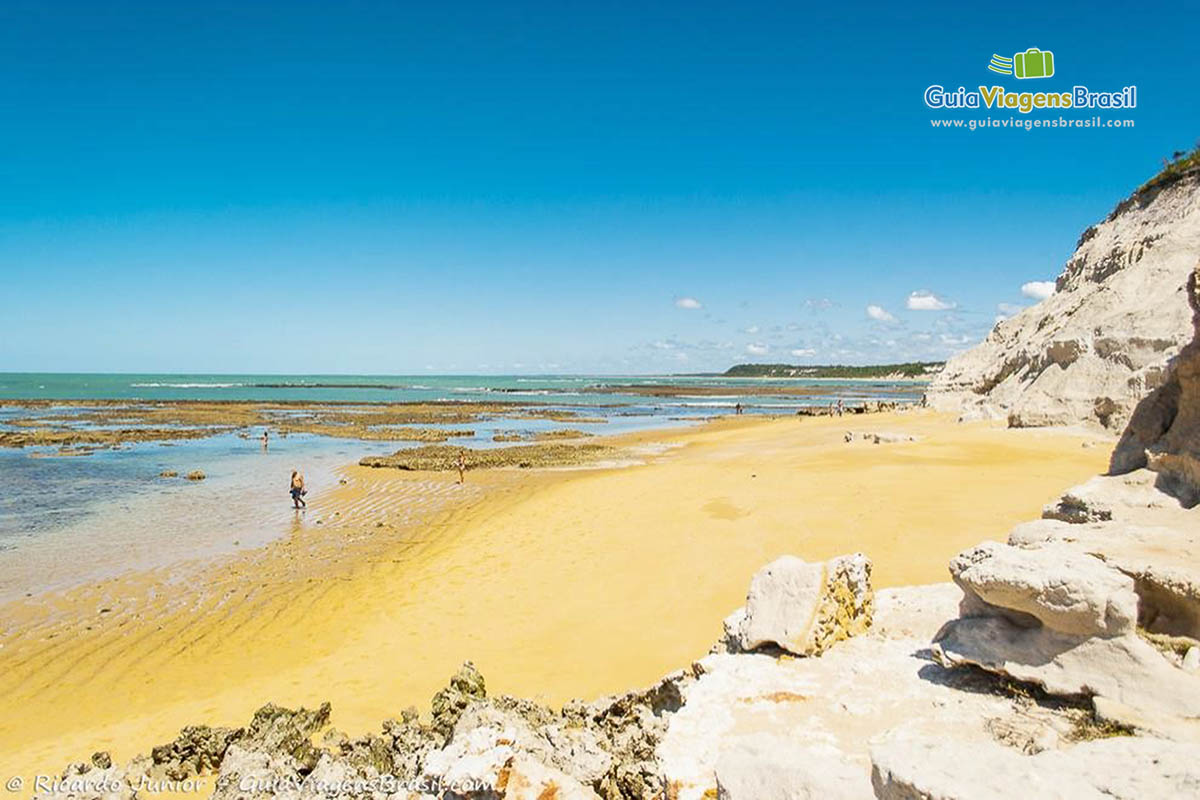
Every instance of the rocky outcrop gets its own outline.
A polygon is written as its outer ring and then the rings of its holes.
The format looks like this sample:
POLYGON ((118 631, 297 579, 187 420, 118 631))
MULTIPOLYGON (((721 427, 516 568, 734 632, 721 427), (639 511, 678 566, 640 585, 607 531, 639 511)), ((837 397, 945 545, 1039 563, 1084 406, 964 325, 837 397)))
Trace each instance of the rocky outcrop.
POLYGON ((1099 715, 1123 725, 1189 741, 1200 741, 1200 680, 1152 645, 1138 629, 1195 633, 1195 572, 1170 568, 1159 554, 1164 543, 1181 547, 1184 564, 1195 560, 1194 541, 1170 528, 1139 528, 1124 522, 1071 523, 1050 519, 1017 527, 1006 544, 988 542, 959 555, 949 563, 952 576, 963 592, 959 618, 946 624, 935 637, 932 652, 938 662, 949 667, 969 665, 1037 686, 1052 695, 1086 698, 1099 715))
POLYGON ((1146 466, 1160 475, 1160 486, 1190 507, 1200 503, 1200 264, 1189 278, 1187 294, 1193 313, 1194 338, 1171 363, 1165 381, 1140 403, 1112 456, 1111 471, 1118 474, 1146 466))
POLYGON ((1170 182, 1142 190, 1121 203, 1104 222, 1085 230, 1057 282, 1054 295, 997 324, 982 344, 950 360, 931 384, 927 399, 935 409, 962 411, 966 416, 1006 418, 1013 427, 1087 423, 1122 431, 1138 403, 1167 380, 1167 364, 1193 336, 1185 286, 1200 253, 1200 170, 1192 169, 1170 182))
POLYGON ((83 800, 136 797, 136 787, 155 786, 154 779, 182 780, 215 775, 215 800, 249 800, 253 798, 372 798, 390 796, 448 800, 629 800, 659 796, 667 789, 655 752, 666 730, 666 719, 683 705, 682 686, 696 678, 693 672, 674 673, 649 689, 587 703, 572 702, 560 711, 513 697, 487 697, 483 676, 468 662, 433 699, 430 724, 422 724, 415 709, 383 724, 381 732, 354 739, 329 729, 318 746, 312 739, 329 725, 331 706, 293 711, 273 705, 263 706, 245 728, 190 727, 176 739, 123 766, 113 765, 106 754, 97 754, 92 763, 69 766, 59 790, 35 795, 44 798, 83 800))
POLYGON ((819 655, 836 642, 861 633, 870 626, 873 612, 873 593, 870 582, 871 562, 862 553, 836 558, 824 563, 808 563, 794 556, 783 556, 760 569, 752 578, 745 607, 735 612, 725 621, 726 643, 733 650, 750 651, 766 646, 773 646, 798 655, 819 655))
POLYGON ((1133 632, 1137 614, 1137 600, 1132 579, 1095 557, 1064 546, 1049 545, 1035 550, 1024 550, 994 542, 984 543, 960 554, 950 562, 950 574, 964 592, 962 611, 964 616, 1001 616, 1024 628, 1045 627, 1070 635, 1091 636, 1113 636, 1133 632))

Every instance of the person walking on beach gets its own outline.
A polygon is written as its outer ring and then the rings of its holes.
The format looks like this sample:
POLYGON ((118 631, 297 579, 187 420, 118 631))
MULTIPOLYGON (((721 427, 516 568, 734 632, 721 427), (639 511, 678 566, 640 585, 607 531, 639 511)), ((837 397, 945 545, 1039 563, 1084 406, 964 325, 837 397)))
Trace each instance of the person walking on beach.
POLYGON ((742 403, 738 402, 735 406, 735 415, 742 415, 743 411, 742 403))
POLYGON ((843 399, 839 398, 837 402, 837 414, 839 417, 844 416, 845 408, 843 399))
POLYGON ((465 483, 465 472, 466 468, 465 453, 460 451, 456 460, 456 469, 457 467, 459 477, 458 482, 460 485, 465 483))
POLYGON ((306 492, 304 477, 297 469, 292 471, 290 483, 290 493, 293 500, 294 506, 297 510, 303 507, 306 508, 306 502, 303 498, 306 492))

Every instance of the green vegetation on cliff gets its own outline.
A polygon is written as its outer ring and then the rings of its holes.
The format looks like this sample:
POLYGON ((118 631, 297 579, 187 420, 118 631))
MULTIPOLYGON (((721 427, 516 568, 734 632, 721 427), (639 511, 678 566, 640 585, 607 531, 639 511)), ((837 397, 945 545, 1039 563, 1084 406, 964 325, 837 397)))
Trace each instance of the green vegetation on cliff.
POLYGON ((1164 159, 1164 168, 1154 177, 1137 189, 1139 194, 1151 189, 1165 186, 1177 180, 1185 174, 1194 170, 1200 170, 1200 141, 1198 141, 1197 147, 1190 151, 1178 151, 1174 153, 1171 160, 1164 159))
POLYGON ((783 364, 740 364, 732 367, 723 373, 724 377, 808 378, 929 378, 941 369, 945 362, 907 362, 909 363, 861 366, 831 365, 802 366, 783 364))

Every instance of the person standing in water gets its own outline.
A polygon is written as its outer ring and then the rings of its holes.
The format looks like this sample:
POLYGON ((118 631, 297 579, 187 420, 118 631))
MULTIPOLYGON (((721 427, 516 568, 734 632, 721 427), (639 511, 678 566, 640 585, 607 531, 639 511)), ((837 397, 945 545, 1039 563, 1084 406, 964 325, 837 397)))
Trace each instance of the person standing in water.
POLYGON ((262 448, 265 452, 268 448, 269 435, 267 429, 264 429, 262 435, 261 440, 262 444, 262 448))
POLYGON ((307 505, 303 497, 306 493, 304 478, 302 474, 297 470, 293 470, 290 482, 290 492, 295 508, 299 509, 307 505))

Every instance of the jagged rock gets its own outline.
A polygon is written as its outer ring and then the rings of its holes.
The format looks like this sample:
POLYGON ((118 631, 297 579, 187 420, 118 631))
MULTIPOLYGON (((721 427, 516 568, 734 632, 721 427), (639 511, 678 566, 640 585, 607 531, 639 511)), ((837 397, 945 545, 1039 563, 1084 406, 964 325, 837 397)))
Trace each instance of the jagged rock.
POLYGON ((696 677, 694 672, 681 671, 669 675, 647 690, 632 692, 586 704, 572 704, 563 710, 563 717, 568 720, 581 721, 594 729, 605 743, 612 758, 612 765, 595 787, 598 793, 607 800, 629 799, 656 796, 666 789, 657 754, 658 747, 666 732, 669 718, 684 705, 683 691, 696 677))
POLYGON ((825 563, 808 563, 794 556, 783 556, 760 569, 752 578, 744 613, 735 613, 727 623, 736 626, 736 641, 740 650, 752 650, 765 645, 774 645, 799 655, 818 655, 838 641, 863 632, 869 627, 873 612, 873 594, 870 583, 871 563, 863 554, 837 557, 825 563))
POLYGON ((472 701, 486 697, 486 686, 482 676, 471 662, 466 662, 452 678, 449 685, 435 694, 432 704, 433 729, 447 740, 450 736, 461 714, 472 701))
POLYGON ((1200 502, 1200 265, 1190 275, 1186 292, 1193 314, 1193 339, 1170 364, 1166 378, 1137 408, 1112 457, 1110 466, 1113 473, 1123 473, 1145 466, 1161 474, 1160 486, 1178 497, 1190 508, 1200 502))
POLYGON ((186 479, 190 481, 201 481, 206 479, 206 474, 201 470, 193 470, 186 475, 186 479))
POLYGON ((240 728, 217 728, 201 725, 184 727, 177 738, 171 742, 154 747, 151 752, 151 774, 174 780, 182 780, 192 776, 205 775, 215 772, 220 766, 230 745, 244 737, 245 731, 240 728))
POLYGON ((312 735, 328 724, 332 707, 327 701, 314 711, 303 708, 293 711, 270 703, 258 709, 239 744, 245 749, 259 751, 274 755, 285 755, 296 760, 306 772, 316 766, 321 754, 311 741, 312 735))
POLYGON ((581 721, 574 724, 543 706, 509 696, 472 702, 460 717, 456 725, 452 743, 476 728, 488 728, 505 731, 514 752, 529 756, 572 777, 582 783, 590 785, 600 781, 613 766, 613 759, 607 749, 607 744, 594 728, 581 721))
POLYGON ((1054 295, 1006 320, 999 321, 983 343, 950 360, 929 386, 928 399, 935 409, 961 412, 967 417, 1007 418, 1014 427, 1085 423, 1122 431, 1139 401, 1164 384, 1166 363, 1193 337, 1185 287, 1200 248, 1200 171, 1193 170, 1170 184, 1133 194, 1101 223, 1085 231, 1057 281, 1054 295))
POLYGON ((538 800, 542 798, 560 798, 564 800, 591 800, 599 798, 594 791, 568 775, 521 752, 516 745, 516 729, 484 725, 456 734, 453 740, 442 750, 431 753, 426 760, 422 783, 443 789, 445 798, 469 800, 538 800))
POLYGON ((270 753, 260 749, 249 749, 235 742, 228 749, 223 760, 220 773, 214 785, 212 800, 256 800, 260 798, 292 797, 296 798, 315 797, 312 791, 304 791, 304 777, 311 770, 305 770, 299 762, 288 754, 279 752, 270 753))
POLYGON ((1054 545, 1028 551, 996 542, 985 542, 956 556, 950 563, 951 576, 964 592, 963 615, 997 614, 1028 627, 1027 617, 1032 617, 1047 627, 1066 634, 1112 636, 1134 631, 1137 617, 1137 600, 1132 579, 1098 559, 1069 547, 1054 545))
POLYGON ((872 746, 872 783, 878 800, 1010 800, 1015 791, 1040 800, 1131 800, 1195 796, 1200 788, 1200 747, 1157 739, 1134 737, 1117 737, 1081 743, 1067 749, 1050 750, 1029 757, 997 744, 960 742, 953 739, 921 740, 889 740, 872 746))
POLYGON ((722 753, 717 762, 715 772, 718 800, 868 800, 873 796, 860 768, 848 761, 842 753, 834 748, 814 746, 799 747, 785 742, 773 742, 766 747, 752 748, 735 746, 722 753))

